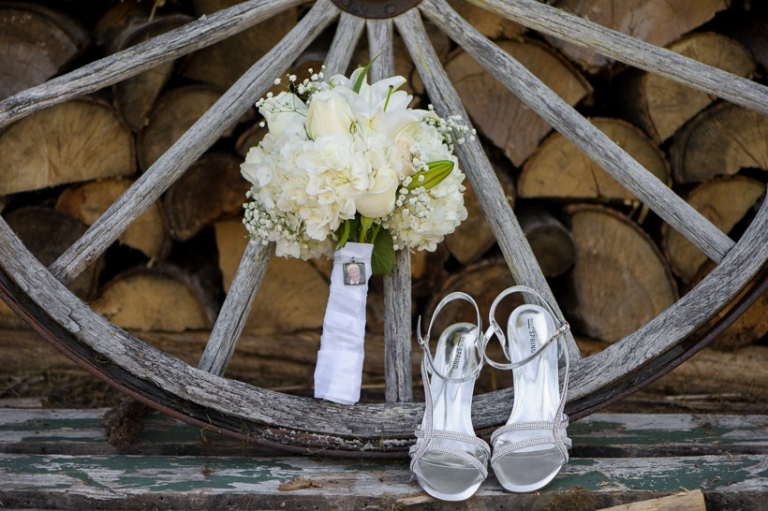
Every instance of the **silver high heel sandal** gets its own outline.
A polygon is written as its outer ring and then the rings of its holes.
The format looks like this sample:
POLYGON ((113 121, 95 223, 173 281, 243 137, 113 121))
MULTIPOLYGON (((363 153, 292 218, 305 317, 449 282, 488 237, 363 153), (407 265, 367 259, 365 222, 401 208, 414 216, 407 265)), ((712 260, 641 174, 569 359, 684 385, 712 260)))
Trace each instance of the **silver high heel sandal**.
POLYGON ((425 411, 422 424, 415 432, 417 441, 410 451, 411 461, 410 468, 421 487, 431 496, 446 501, 459 501, 467 499, 475 493, 487 476, 487 463, 490 456, 490 449, 487 443, 476 436, 471 421, 471 408, 474 385, 483 364, 483 344, 480 312, 474 300, 464 293, 451 293, 441 301, 431 319, 426 338, 422 338, 420 318, 417 332, 418 341, 424 352, 421 369, 425 393, 425 411), (477 312, 477 324, 457 323, 450 326, 440 335, 434 359, 429 352, 429 338, 434 319, 447 303, 460 298, 471 303, 477 312))
POLYGON ((507 423, 491 435, 493 450, 491 465, 498 480, 507 491, 522 493, 535 491, 549 484, 568 461, 571 443, 566 434, 569 419, 563 412, 567 393, 569 366, 568 351, 563 341, 561 350, 565 361, 565 375, 562 390, 559 389, 558 372, 558 343, 553 343, 557 339, 564 340, 564 335, 569 329, 568 323, 558 317, 559 327, 554 323, 556 315, 552 307, 534 290, 525 286, 514 286, 503 291, 493 302, 490 313, 490 326, 485 336, 485 343, 496 334, 510 364, 498 364, 485 357, 490 366, 500 369, 513 371, 514 397, 513 407, 507 423), (495 319, 496 306, 504 297, 517 292, 537 296, 548 308, 533 304, 524 304, 516 308, 508 318, 507 339, 495 319))

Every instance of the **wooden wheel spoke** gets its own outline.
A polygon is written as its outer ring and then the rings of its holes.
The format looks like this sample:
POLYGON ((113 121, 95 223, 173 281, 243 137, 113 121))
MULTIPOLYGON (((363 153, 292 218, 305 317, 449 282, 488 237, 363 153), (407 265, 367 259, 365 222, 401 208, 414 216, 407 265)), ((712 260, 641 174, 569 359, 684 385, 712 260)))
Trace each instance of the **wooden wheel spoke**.
POLYGON ((108 56, 71 72, 16 94, 0 102, 0 129, 32 113, 116 83, 162 63, 174 59, 222 40, 301 3, 300 0, 251 0, 202 18, 149 40, 108 56))
MULTIPOLYGON (((385 307, 384 320, 385 364, 385 397, 387 402, 409 402, 413 400, 413 387, 411 365, 411 341, 412 337, 411 318, 411 275, 410 252, 405 249, 396 252, 396 259, 392 274, 384 276, 384 293, 385 307)), ((366 24, 371 59, 376 58, 370 68, 370 83, 395 75, 393 48, 393 22, 388 20, 368 20, 366 24)))
POLYGON ((366 25, 368 37, 370 59, 377 59, 373 62, 370 72, 371 74, 369 82, 373 82, 390 77, 394 75, 393 32, 393 24, 391 19, 384 20, 367 20, 366 25))
POLYGON ((273 83, 275 77, 280 76, 308 45, 316 37, 338 16, 339 10, 328 0, 319 0, 308 14, 271 50, 254 65, 166 152, 92 225, 84 235, 52 264, 49 270, 62 282, 69 283, 98 257, 139 216, 195 161, 217 140, 226 129, 237 121, 273 83))
MULTIPOLYGON (((457 146, 457 153, 469 180, 513 276, 517 283, 530 286, 540 293, 558 310, 554 297, 517 220, 506 198, 502 188, 478 139, 469 141, 457 146)), ((469 118, 453 86, 450 82, 431 44, 418 12, 412 10, 394 19, 395 23, 406 44, 417 69, 438 114, 445 116, 457 114, 469 118)), ((570 355, 576 361, 580 355, 570 332, 567 337, 570 355)))
POLYGON ((345 13, 341 13, 337 28, 325 62, 325 68, 324 73, 326 77, 345 72, 353 55, 356 45, 360 38, 365 27, 365 21, 361 18, 345 13))
POLYGON ((263 245, 260 240, 254 240, 247 245, 236 274, 215 324, 208 342, 199 363, 198 368, 217 375, 223 375, 234 351, 237 342, 242 332, 256 296, 266 273, 270 261, 275 251, 274 243, 263 245))
POLYGON ((734 244, 732 240, 635 160, 507 53, 500 49, 457 14, 442 0, 425 0, 420 7, 428 17, 469 53, 473 58, 522 101, 609 173, 628 190, 646 204, 669 224, 716 262, 720 262, 734 244))
POLYGON ((674 52, 639 40, 535 0, 468 0, 473 4, 535 30, 583 47, 589 48, 605 56, 717 96, 768 116, 768 88, 753 81, 702 63, 674 52))

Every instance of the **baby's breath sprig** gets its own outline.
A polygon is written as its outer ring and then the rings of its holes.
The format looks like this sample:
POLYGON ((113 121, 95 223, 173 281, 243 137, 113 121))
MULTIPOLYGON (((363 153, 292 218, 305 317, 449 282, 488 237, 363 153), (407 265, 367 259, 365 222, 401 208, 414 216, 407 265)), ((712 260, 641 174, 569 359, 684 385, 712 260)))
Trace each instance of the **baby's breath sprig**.
POLYGON ((461 115, 452 115, 446 118, 441 118, 435 113, 433 104, 429 104, 428 109, 432 114, 425 117, 424 122, 433 127, 443 136, 444 140, 450 151, 453 151, 455 144, 463 144, 468 140, 473 141, 476 137, 476 129, 470 127, 466 125, 461 115))

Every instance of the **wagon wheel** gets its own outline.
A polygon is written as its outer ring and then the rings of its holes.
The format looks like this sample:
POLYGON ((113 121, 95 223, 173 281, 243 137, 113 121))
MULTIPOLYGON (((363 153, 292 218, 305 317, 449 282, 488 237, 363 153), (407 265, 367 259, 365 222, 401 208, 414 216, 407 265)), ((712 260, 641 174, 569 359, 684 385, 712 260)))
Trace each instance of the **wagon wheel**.
MULTIPOLYGON (((441 0, 318 0, 292 31, 238 80, 203 117, 174 144, 95 224, 48 269, 29 253, 6 223, 0 219, 0 295, 37 331, 83 367, 140 401, 191 424, 254 442, 297 451, 315 450, 342 455, 405 455, 424 405, 411 402, 410 350, 410 265, 407 255, 400 254, 393 275, 385 279, 386 297, 387 403, 346 406, 273 392, 220 376, 224 372, 274 249, 271 245, 249 244, 198 368, 192 367, 139 341, 89 308, 64 287, 90 264, 269 88, 315 37, 338 18, 338 26, 326 64, 328 74, 346 69, 357 39, 367 27, 372 54, 381 54, 370 71, 374 80, 393 73, 392 40, 395 27, 406 44, 439 115, 466 114, 436 55, 421 22, 426 16, 525 103, 606 170, 619 182, 719 265, 690 292, 637 331, 599 353, 581 359, 572 338, 567 339, 573 366, 566 410, 574 419, 591 413, 647 384, 689 357, 731 323, 767 287, 764 280, 713 329, 704 333, 699 331, 760 273, 768 256, 768 207, 764 205, 737 244, 677 196, 512 58, 479 33, 441 0)), ((115 83, 158 64, 213 43, 299 4, 301 0, 252 0, 201 19, 1 101, 0 127, 47 107, 115 83)), ((595 50, 609 57, 718 96, 768 116, 768 88, 597 25, 533 0, 470 0, 474 4, 540 32, 595 50)), ((473 141, 458 147, 460 159, 516 282, 531 286, 548 298, 553 297, 479 142, 473 141)), ((512 397, 511 388, 478 396, 473 403, 473 421, 478 430, 504 424, 512 397)))

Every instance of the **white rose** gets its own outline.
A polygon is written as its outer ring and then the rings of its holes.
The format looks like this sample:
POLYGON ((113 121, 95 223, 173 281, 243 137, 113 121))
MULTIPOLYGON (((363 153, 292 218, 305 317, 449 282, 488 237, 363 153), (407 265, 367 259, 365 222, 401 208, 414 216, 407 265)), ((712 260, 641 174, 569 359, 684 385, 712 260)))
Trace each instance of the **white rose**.
POLYGON ((392 212, 395 206, 395 201, 398 182, 397 175, 393 169, 389 168, 378 169, 375 180, 372 187, 367 192, 360 195, 355 198, 355 205, 358 212, 362 215, 374 219, 383 217, 392 212))
POLYGON ((265 101, 263 105, 259 108, 259 112, 263 115, 267 122, 269 130, 274 136, 279 136, 283 134, 294 135, 305 138, 305 133, 304 124, 307 117, 307 107, 302 100, 293 94, 283 92, 278 95, 265 101))
POLYGON ((352 125, 355 121, 355 116, 349 104, 340 92, 332 89, 318 92, 313 96, 307 113, 306 130, 310 137, 315 140, 323 136, 332 135, 349 134, 352 125))

